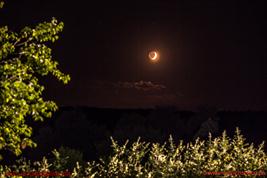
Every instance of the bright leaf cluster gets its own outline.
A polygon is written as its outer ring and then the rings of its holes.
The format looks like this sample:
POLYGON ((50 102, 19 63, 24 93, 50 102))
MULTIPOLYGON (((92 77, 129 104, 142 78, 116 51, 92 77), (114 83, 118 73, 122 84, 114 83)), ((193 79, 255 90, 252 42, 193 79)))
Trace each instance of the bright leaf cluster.
MULTIPOLYGON (((17 155, 21 154, 21 150, 27 146, 35 146, 35 144, 30 138, 33 129, 25 123, 25 120, 31 118, 37 121, 51 116, 53 111, 57 109, 56 104, 52 101, 43 101, 42 94, 44 87, 39 83, 38 79, 43 76, 51 74, 61 81, 66 83, 70 80, 69 76, 62 73, 57 67, 58 63, 52 59, 51 50, 48 46, 48 42, 54 42, 59 38, 58 35, 63 29, 63 24, 54 18, 49 22, 41 23, 32 28, 28 27, 23 28, 19 33, 9 30, 7 26, 0 27, 0 150, 8 150, 17 155)), ((0 3, 1 7, 3 4, 1 1, 0 3)))

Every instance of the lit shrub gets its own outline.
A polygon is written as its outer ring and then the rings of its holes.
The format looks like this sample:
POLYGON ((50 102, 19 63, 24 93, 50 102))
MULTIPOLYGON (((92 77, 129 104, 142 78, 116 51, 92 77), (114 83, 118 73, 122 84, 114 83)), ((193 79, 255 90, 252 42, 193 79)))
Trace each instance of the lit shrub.
POLYGON ((83 165, 84 165, 83 157, 83 153, 78 150, 72 149, 68 147, 64 147, 62 146, 57 150, 59 151, 55 150, 53 152, 54 158, 53 158, 50 160, 52 163, 54 169, 57 170, 73 170, 73 169, 76 165, 77 161, 78 162, 83 165))
POLYGON ((150 143, 140 142, 139 139, 127 148, 127 141, 124 145, 120 146, 112 139, 112 144, 113 152, 109 158, 105 160, 100 159, 99 163, 93 162, 89 163, 87 169, 89 170, 85 176, 108 177, 205 177, 204 173, 211 172, 219 172, 240 171, 240 173, 247 171, 259 172, 262 171, 267 171, 267 157, 264 151, 264 142, 256 149, 253 144, 245 143, 245 138, 240 133, 240 131, 237 127, 236 133, 233 139, 229 138, 224 131, 221 137, 218 137, 213 139, 210 133, 208 140, 200 140, 198 137, 192 144, 192 142, 185 144, 181 140, 178 145, 174 144, 171 135, 168 143, 161 145, 157 143, 150 143), (139 149, 132 149, 137 147, 139 149))
MULTIPOLYGON (((184 144, 181 140, 178 145, 174 143, 171 135, 168 142, 162 145, 157 143, 151 143, 141 142, 139 139, 131 144, 127 142, 121 146, 111 138, 112 144, 112 153, 105 158, 101 158, 97 161, 92 161, 85 164, 81 163, 81 155, 69 150, 63 149, 59 152, 53 151, 55 157, 53 163, 48 163, 47 159, 44 157, 42 161, 31 164, 30 161, 20 160, 19 165, 10 167, 1 166, 0 169, 4 178, 4 171, 55 171, 66 171, 66 165, 69 165, 68 158, 71 155, 77 155, 72 157, 79 159, 69 159, 73 165, 73 160, 77 161, 72 173, 72 177, 88 177, 92 178, 97 177, 114 177, 123 178, 138 177, 143 178, 156 177, 171 178, 175 177, 182 178, 205 177, 205 173, 209 172, 250 171, 256 172, 267 171, 267 156, 264 150, 264 142, 257 147, 252 144, 245 143, 245 138, 240 134, 240 131, 237 127, 236 133, 232 139, 227 136, 225 131, 220 137, 212 138, 211 133, 206 141, 198 138, 193 142, 184 144)), ((212 177, 227 177, 227 175, 213 175, 212 177)), ((250 175, 246 177, 256 177, 256 175, 250 175)))

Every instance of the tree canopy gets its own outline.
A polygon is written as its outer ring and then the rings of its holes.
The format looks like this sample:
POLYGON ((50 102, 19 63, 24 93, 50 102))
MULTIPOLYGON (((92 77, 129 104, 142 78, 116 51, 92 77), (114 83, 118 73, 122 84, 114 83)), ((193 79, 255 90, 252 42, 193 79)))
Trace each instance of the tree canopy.
MULTIPOLYGON (((51 117, 53 112, 58 108, 54 101, 46 101, 42 98, 42 94, 44 87, 38 82, 42 77, 51 74, 65 84, 70 80, 70 76, 63 73, 58 69, 58 62, 52 58, 52 51, 49 45, 51 42, 55 42, 59 37, 59 33, 63 30, 64 22, 59 22, 54 18, 49 22, 40 23, 33 27, 26 26, 18 32, 13 32, 6 26, 0 27, 0 150, 8 150, 17 155, 21 154, 23 149, 26 147, 33 147, 37 145, 31 140, 32 128, 25 123, 26 119, 32 119, 35 121, 42 121, 46 118, 51 117)), ((0 9, 5 4, 0 0, 0 9)))

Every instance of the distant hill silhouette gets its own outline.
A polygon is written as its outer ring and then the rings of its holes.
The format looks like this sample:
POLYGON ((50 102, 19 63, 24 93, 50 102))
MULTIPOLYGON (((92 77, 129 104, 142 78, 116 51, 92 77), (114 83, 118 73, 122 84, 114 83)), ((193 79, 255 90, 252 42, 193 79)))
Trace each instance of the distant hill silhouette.
POLYGON ((172 107, 158 107, 154 109, 119 109, 99 108, 77 107, 62 107, 54 114, 53 118, 49 119, 42 123, 29 123, 33 126, 34 134, 34 139, 38 144, 37 149, 27 149, 26 152, 28 157, 32 159, 38 159, 42 156, 48 153, 54 148, 60 147, 61 145, 81 150, 84 154, 86 160, 94 159, 107 153, 110 149, 110 135, 120 142, 124 142, 128 139, 135 141, 139 136, 144 140, 154 142, 165 142, 171 134, 176 142, 181 139, 189 141, 197 137, 206 138, 209 132, 216 136, 220 135, 225 129, 230 137, 233 135, 236 127, 240 128, 241 132, 249 142, 253 142, 258 144, 267 139, 267 112, 261 111, 219 111, 206 109, 202 109, 198 111, 184 111, 178 110, 172 107))

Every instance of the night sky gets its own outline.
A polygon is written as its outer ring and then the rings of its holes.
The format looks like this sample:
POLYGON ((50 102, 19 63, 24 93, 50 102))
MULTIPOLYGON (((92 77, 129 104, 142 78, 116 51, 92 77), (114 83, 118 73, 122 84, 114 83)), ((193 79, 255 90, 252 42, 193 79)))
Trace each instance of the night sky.
POLYGON ((240 110, 267 110, 267 42, 267 26, 265 4, 253 1, 230 1, 195 1, 191 0, 177 1, 162 0, 127 1, 99 1, 37 0, 8 0, 1 12, 0 25, 7 25, 14 30, 18 30, 27 25, 33 26, 39 22, 49 21, 53 16, 66 24, 59 40, 52 45, 54 58, 59 61, 61 70, 71 75, 72 80, 67 86, 55 80, 46 78, 43 80, 46 87, 45 98, 56 101, 60 106, 84 106, 122 108, 133 107, 152 107, 156 105, 173 105, 183 109, 192 109, 202 106, 215 107, 223 109, 240 110), (147 53, 152 50, 158 50, 160 54, 160 60, 154 64, 150 62, 147 53))

